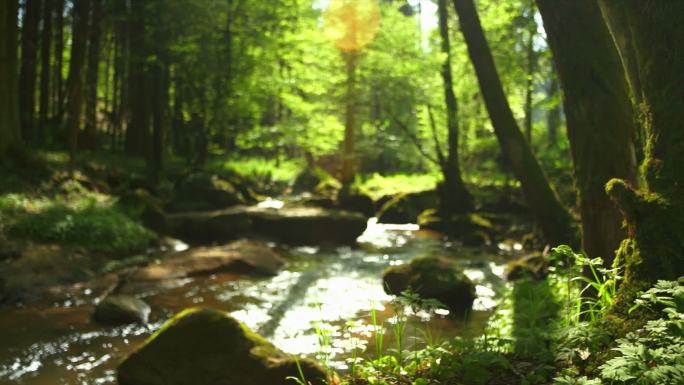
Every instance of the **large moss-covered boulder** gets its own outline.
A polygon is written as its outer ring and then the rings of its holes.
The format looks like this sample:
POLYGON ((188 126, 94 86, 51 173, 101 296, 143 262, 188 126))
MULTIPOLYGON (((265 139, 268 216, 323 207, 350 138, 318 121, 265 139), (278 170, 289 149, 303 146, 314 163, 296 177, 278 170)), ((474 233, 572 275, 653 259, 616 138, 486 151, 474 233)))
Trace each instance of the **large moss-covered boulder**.
POLYGON ((418 223, 422 229, 438 231, 448 236, 453 239, 458 239, 466 246, 477 247, 491 244, 494 233, 494 227, 490 221, 484 217, 475 213, 459 214, 454 214, 446 217, 442 215, 435 209, 429 209, 420 214, 418 218, 418 223))
POLYGON ((93 315, 93 319, 100 324, 113 325, 129 324, 134 323, 147 324, 151 309, 149 305, 142 300, 136 297, 128 295, 110 295, 97 304, 93 315))
POLYGON ((185 242, 192 244, 209 244, 217 242, 224 242, 238 238, 249 232, 252 227, 252 219, 247 213, 245 207, 240 206, 216 211, 195 211, 172 214, 166 216, 165 221, 168 234, 178 238, 185 242))
POLYGON ((318 207, 287 207, 280 209, 262 209, 253 207, 248 210, 253 222, 253 232, 287 244, 353 244, 356 240, 366 229, 367 221, 362 214, 338 210, 325 209, 318 207))
POLYGON ((334 178, 324 170, 319 167, 307 167, 295 177, 292 188, 294 193, 313 192, 320 183, 334 178))
POLYGON ((398 295, 409 288, 423 298, 430 298, 438 300, 447 306, 449 310, 456 314, 463 314, 469 311, 476 296, 474 285, 455 261, 442 257, 426 256, 413 259, 410 263, 388 268, 383 275, 383 284, 386 293, 393 295, 398 295))
POLYGON ((237 187, 231 182, 214 175, 206 173, 195 173, 186 176, 176 182, 173 192, 173 196, 166 209, 173 212, 199 210, 214 210, 223 209, 228 207, 246 203, 246 199, 237 187))
POLYGON ((383 205, 378 214, 378 221, 381 223, 416 223, 419 215, 425 210, 436 207, 438 199, 437 194, 435 190, 426 190, 424 191, 398 194, 383 205))
POLYGON ((357 212, 362 214, 367 217, 371 217, 375 215, 375 208, 373 199, 368 195, 360 191, 354 191, 347 196, 339 196, 337 202, 337 208, 348 211, 357 212))
MULTIPOLYGON (((207 309, 188 309, 175 316, 150 337, 141 348, 125 359, 118 369, 118 384, 123 385, 290 385, 294 383, 286 377, 300 377, 296 362, 264 339, 224 312, 207 309)), ((325 372, 311 360, 303 359, 299 363, 307 381, 314 385, 323 385, 326 378, 325 372)))

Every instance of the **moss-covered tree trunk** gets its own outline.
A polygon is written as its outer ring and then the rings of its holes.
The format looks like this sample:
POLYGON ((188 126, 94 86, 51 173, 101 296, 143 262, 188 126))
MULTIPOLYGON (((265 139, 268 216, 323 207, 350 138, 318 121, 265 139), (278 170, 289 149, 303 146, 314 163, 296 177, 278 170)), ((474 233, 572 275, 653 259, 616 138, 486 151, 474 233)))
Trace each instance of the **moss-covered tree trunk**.
POLYGON ((450 42, 448 20, 448 5, 447 0, 438 0, 439 27, 441 40, 441 49, 444 56, 441 73, 443 81, 447 118, 448 138, 448 153, 444 164, 440 164, 444 177, 444 181, 440 188, 440 211, 447 215, 464 213, 473 210, 473 200, 466 187, 461 174, 458 150, 459 144, 458 104, 453 89, 450 42))
POLYGON ((18 101, 16 97, 18 88, 17 67, 17 23, 18 1, 14 0, 5 0, 0 3, 0 156, 4 155, 8 150, 16 146, 20 139, 18 101))
POLYGON ((598 4, 593 0, 537 0, 562 87, 568 134, 574 166, 575 184, 578 195, 582 220, 582 248, 591 258, 602 257, 610 267, 616 250, 626 235, 622 225, 622 215, 605 191, 605 184, 612 178, 620 178, 632 185, 636 185, 637 173, 634 145, 635 128, 628 84, 622 72, 618 51, 602 18, 598 4))
POLYGON ((526 199, 547 242, 554 244, 577 244, 576 236, 571 217, 554 192, 519 128, 508 103, 490 50, 483 31, 473 0, 453 0, 461 25, 461 29, 468 47, 469 55, 475 69, 480 87, 494 130, 503 152, 521 183, 526 199))
POLYGON ((684 275, 684 168, 682 164, 684 153, 684 27, 681 20, 684 13, 684 2, 675 0, 600 0, 600 4, 606 21, 617 41, 628 42, 634 54, 635 66, 623 61, 630 78, 638 80, 639 88, 635 89, 641 100, 640 113, 647 140, 642 168, 646 184, 641 190, 634 190, 623 180, 615 179, 608 183, 607 190, 618 203, 625 215, 629 228, 629 239, 624 242, 617 256, 625 259, 626 267, 623 295, 631 293, 659 279, 674 279, 684 275), (625 36, 628 30, 631 36, 625 36))

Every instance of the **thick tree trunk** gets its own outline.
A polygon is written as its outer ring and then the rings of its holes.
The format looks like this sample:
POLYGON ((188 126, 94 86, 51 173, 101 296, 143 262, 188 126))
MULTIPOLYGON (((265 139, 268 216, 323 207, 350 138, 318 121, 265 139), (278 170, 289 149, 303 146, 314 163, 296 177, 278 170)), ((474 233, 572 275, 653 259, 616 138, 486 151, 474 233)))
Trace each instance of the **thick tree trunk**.
POLYGON ((2 156, 9 150, 15 148, 20 140, 20 131, 18 101, 16 97, 18 88, 17 67, 17 23, 18 1, 14 0, 5 0, 0 3, 0 156, 2 156))
POLYGON ((622 215, 605 191, 605 185, 612 178, 622 178, 632 185, 637 184, 637 170, 634 146, 635 126, 627 81, 620 68, 620 57, 607 28, 604 23, 597 3, 593 0, 537 0, 562 87, 568 134, 574 166, 575 184, 578 195, 582 220, 582 249, 592 258, 603 257, 607 267, 611 267, 617 249, 626 234, 622 226, 622 215))
POLYGON ((23 21, 21 45, 21 66, 19 80, 19 102, 22 131, 24 138, 28 141, 32 141, 36 136, 34 132, 35 118, 35 104, 36 86, 38 43, 38 30, 41 12, 41 0, 27 0, 23 21))
POLYGON ((577 236, 572 224, 571 217, 554 192, 516 122, 505 95, 474 4, 473 0, 453 0, 461 24, 461 28, 467 45, 469 54, 477 75, 481 90, 494 130, 503 152, 521 183, 528 204, 547 242, 551 244, 577 244, 577 236))
POLYGON ((355 135, 356 117, 356 100, 355 96, 356 80, 356 71, 358 56, 356 53, 344 53, 347 72, 347 88, 345 118, 345 131, 342 155, 342 165, 340 175, 342 186, 340 193, 344 197, 350 192, 349 190, 354 180, 356 164, 355 163, 355 147, 356 139, 355 135))
POLYGON ((74 166, 78 143, 83 107, 83 89, 85 61, 88 31, 88 21, 90 0, 75 0, 73 11, 72 44, 68 78, 67 83, 68 100, 67 101, 67 125, 68 145, 70 157, 70 164, 74 166))
POLYGON ((43 26, 41 42, 41 62, 40 85, 39 112, 39 118, 38 137, 43 142, 45 135, 45 129, 50 113, 50 98, 51 86, 50 88, 52 66, 51 68, 51 54, 52 36, 53 32, 52 27, 53 10, 54 0, 44 0, 43 5, 43 26))
POLYGON ((85 137, 88 147, 93 148, 97 147, 97 102, 99 66, 101 38, 102 10, 102 0, 92 0, 91 23, 89 29, 88 60, 86 80, 86 98, 85 121, 85 137))
POLYGON ((684 168, 681 163, 684 158, 684 74, 684 27, 681 22, 681 17, 684 13, 684 1, 640 0, 620 1, 612 0, 600 0, 600 5, 611 30, 617 41, 627 41, 635 55, 636 67, 623 60, 626 71, 630 73, 629 78, 638 79, 639 88, 634 90, 642 101, 641 108, 642 125, 646 131, 645 159, 642 166, 646 186, 637 192, 623 180, 613 179, 606 189, 618 203, 627 219, 630 238, 624 242, 618 254, 626 262, 625 283, 622 293, 626 303, 634 290, 641 289, 659 279, 676 279, 684 275, 684 168), (625 36, 626 31, 630 31, 631 36, 625 36))
POLYGON ((448 20, 448 5, 447 0, 438 0, 439 26, 442 52, 445 57, 441 71, 443 82, 447 117, 448 139, 448 151, 445 164, 441 164, 444 180, 443 185, 440 186, 440 211, 447 216, 453 214, 461 214, 473 210, 473 200, 466 187, 461 175, 459 155, 459 136, 458 105, 453 88, 449 31, 448 20))
POLYGON ((162 62, 157 62, 153 72, 154 82, 153 132, 152 153, 150 168, 154 179, 158 180, 164 166, 164 158, 165 128, 168 124, 169 81, 169 69, 167 64, 162 62))

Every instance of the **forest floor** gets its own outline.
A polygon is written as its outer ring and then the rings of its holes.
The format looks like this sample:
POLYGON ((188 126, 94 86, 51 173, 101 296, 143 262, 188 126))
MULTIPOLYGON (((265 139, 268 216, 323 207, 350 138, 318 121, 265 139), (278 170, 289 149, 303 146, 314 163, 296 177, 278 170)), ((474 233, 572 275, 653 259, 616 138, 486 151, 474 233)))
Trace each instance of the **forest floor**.
MULTIPOLYGON (((664 282, 642 297, 634 314, 622 318, 610 313, 620 271, 610 271, 588 280, 582 278, 581 270, 597 264, 566 248, 559 248, 551 253, 542 271, 522 267, 523 272, 508 284, 482 336, 475 338, 455 338, 440 342, 425 340, 425 349, 410 351, 400 346, 379 351, 376 358, 353 361, 350 370, 334 381, 348 384, 407 385, 447 384, 547 384, 562 385, 633 384, 684 384, 684 282, 664 282), (592 285, 601 295, 597 298, 584 298, 582 285, 592 285)), ((6 305, 27 302, 44 295, 46 290, 56 285, 85 281, 132 266, 146 264, 146 249, 168 247, 168 240, 155 232, 150 208, 160 204, 160 197, 173 197, 176 180, 187 178, 188 170, 182 162, 172 162, 159 183, 150 183, 143 161, 122 157, 112 157, 98 153, 84 154, 74 170, 69 169, 65 153, 41 152, 34 156, 17 159, 0 169, 0 299, 6 305), (32 252, 37 256, 24 264, 22 274, 4 274, 11 262, 32 252)), ((242 202, 255 202, 268 196, 287 193, 288 186, 302 169, 298 164, 274 165, 265 161, 241 160, 228 163, 210 164, 210 168, 191 172, 219 174, 231 182, 242 202)), ((406 177, 386 178, 375 175, 366 179, 364 188, 376 199, 421 186, 435 186, 433 177, 406 177)), ((492 189, 482 189, 477 197, 496 207, 492 189)), ((421 306, 409 298, 406 306, 421 306)), ((510 235, 522 237, 524 230, 510 235)))

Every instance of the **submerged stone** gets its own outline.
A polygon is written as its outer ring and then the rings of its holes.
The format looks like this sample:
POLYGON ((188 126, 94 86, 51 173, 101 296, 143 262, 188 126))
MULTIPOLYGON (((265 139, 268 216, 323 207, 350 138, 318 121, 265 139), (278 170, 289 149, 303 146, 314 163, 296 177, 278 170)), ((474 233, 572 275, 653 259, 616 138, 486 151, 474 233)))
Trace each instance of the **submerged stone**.
MULTIPOLYGON (((123 385, 290 385, 296 382, 286 377, 300 377, 296 362, 293 358, 279 350, 260 336, 226 313, 217 310, 193 308, 185 310, 171 319, 148 339, 142 347, 125 359, 118 369, 118 384, 123 385)), ((299 363, 306 380, 313 385, 324 385, 327 373, 311 360, 303 359, 299 363)))
POLYGON ((149 305, 142 300, 136 297, 128 295, 111 295, 102 300, 96 307, 93 315, 93 319, 100 324, 113 325, 119 325, 135 323, 146 324, 151 310, 149 305))
POLYGON ((387 293, 393 295, 398 295, 409 288, 423 298, 430 298, 440 300, 452 313, 461 314, 469 311, 476 296, 474 285, 457 263, 446 258, 442 257, 427 256, 413 259, 410 263, 398 266, 393 266, 384 271, 383 278, 384 289, 387 293))

